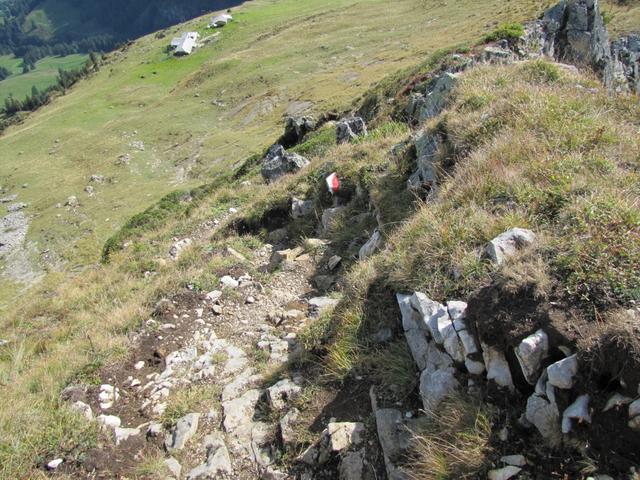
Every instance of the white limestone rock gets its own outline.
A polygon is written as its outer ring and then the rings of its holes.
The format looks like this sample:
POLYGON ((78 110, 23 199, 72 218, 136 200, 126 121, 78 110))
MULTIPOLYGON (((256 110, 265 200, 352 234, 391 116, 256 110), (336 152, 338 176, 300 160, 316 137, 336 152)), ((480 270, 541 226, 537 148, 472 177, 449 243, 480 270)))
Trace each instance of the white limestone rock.
POLYGON ((508 466, 502 468, 489 471, 488 476, 488 480, 508 480, 518 475, 522 470, 521 468, 514 466, 508 466))
POLYGON ((238 398, 222 403, 224 417, 223 424, 224 428, 227 433, 231 433, 244 425, 251 422, 255 412, 255 409, 261 395, 261 391, 253 389, 246 392, 238 398))
POLYGON ((205 463, 191 470, 187 476, 187 480, 200 480, 220 478, 233 473, 230 456, 221 432, 215 432, 206 436, 204 440, 204 445, 207 451, 207 458, 205 463))
POLYGON ((517 253, 517 251, 529 246, 534 243, 536 237, 534 233, 530 230, 519 228, 513 228, 490 241, 486 248, 486 252, 495 264, 500 265, 509 257, 511 257, 517 253))
POLYGON ((427 370, 423 371, 420 378, 420 392, 423 404, 425 410, 431 412, 436 412, 439 405, 446 397, 453 395, 460 386, 458 381, 454 375, 455 370, 451 368, 433 371, 427 370))
POLYGON ((93 412, 90 406, 84 402, 80 401, 77 401, 70 405, 70 409, 75 412, 81 415, 88 420, 93 420, 93 412))
POLYGON ((524 339, 522 341, 515 350, 515 354, 517 358, 525 378, 529 384, 534 385, 538 378, 541 365, 543 360, 548 355, 549 345, 548 335, 542 329, 538 331, 524 339))
POLYGON ((508 363, 503 353, 485 344, 482 344, 483 354, 484 361, 487 369, 487 379, 492 380, 499 386, 513 390, 514 386, 512 377, 508 363))
POLYGON ((548 380, 550 384, 558 388, 565 389, 571 389, 574 384, 574 379, 578 372, 578 361, 576 353, 547 367, 548 380))
POLYGON ((192 239, 188 238, 177 241, 172 245, 169 251, 169 256, 170 254, 171 259, 176 260, 181 256, 185 249, 189 247, 192 243, 192 239))
POLYGON ((280 427, 280 433, 283 445, 286 447, 291 447, 296 446, 297 440, 294 427, 300 415, 300 411, 296 408, 292 408, 281 418, 279 423, 280 427))
POLYGON ((300 395, 302 389, 289 379, 282 379, 274 385, 266 389, 267 400, 272 409, 277 410, 281 410, 285 408, 288 403, 300 395))
POLYGON ((182 466, 180 464, 175 458, 171 457, 164 460, 164 464, 171 474, 175 479, 179 479, 181 475, 182 470, 182 466))
POLYGON ((140 428, 128 428, 116 427, 114 430, 116 446, 132 437, 136 436, 140 434, 140 428))
POLYGON ((331 451, 336 452, 347 450, 353 446, 357 446, 361 444, 364 439, 363 435, 365 431, 365 427, 363 423, 357 422, 333 422, 328 424, 327 431, 329 438, 329 444, 331 451))
POLYGON ((429 344, 426 336, 427 332, 426 325, 422 321, 419 314, 412 306, 412 295, 397 294, 396 297, 402 316, 402 323, 406 338, 408 344, 414 360, 420 371, 426 369, 429 352, 429 344))
POLYGON ((196 434, 198 427, 200 415, 199 413, 190 413, 179 419, 176 424, 172 432, 166 436, 165 443, 165 448, 170 452, 181 450, 192 437, 196 434))
POLYGON ((120 427, 121 423, 121 419, 119 417, 111 415, 99 415, 97 418, 98 423, 104 428, 108 428, 115 429, 116 427, 120 427))
POLYGON ((63 459, 59 458, 57 458, 47 463, 47 469, 51 471, 56 470, 64 461, 63 459))
POLYGON ((584 422, 591 423, 591 416, 589 410, 589 406, 590 396, 585 394, 580 396, 563 412, 562 419, 562 432, 566 434, 570 432, 572 428, 572 424, 571 420, 577 420, 581 423, 584 422))
POLYGON ((227 276, 223 276, 220 280, 220 283, 223 288, 234 289, 239 288, 239 281, 230 276, 226 275, 227 276))
POLYGON ((525 418, 536 427, 542 436, 553 446, 559 445, 561 438, 559 425, 560 421, 560 416, 557 405, 553 402, 534 393, 528 400, 525 413, 525 418))

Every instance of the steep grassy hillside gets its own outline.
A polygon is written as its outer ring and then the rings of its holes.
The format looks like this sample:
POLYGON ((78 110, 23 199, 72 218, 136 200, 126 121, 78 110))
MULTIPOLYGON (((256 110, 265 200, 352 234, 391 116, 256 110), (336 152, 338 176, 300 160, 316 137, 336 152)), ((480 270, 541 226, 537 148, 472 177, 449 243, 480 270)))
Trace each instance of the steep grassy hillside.
MULTIPOLYGON (((33 217, 28 239, 37 243, 40 251, 49 250, 45 259, 31 253, 30 259, 35 270, 94 263, 106 238, 128 218, 173 189, 194 186, 224 171, 247 155, 263 149, 280 129, 284 113, 319 112, 343 109, 366 88, 389 72, 414 64, 430 52, 480 38, 487 29, 505 20, 521 20, 538 15, 543 2, 521 2, 517 8, 504 8, 502 2, 489 0, 477 9, 469 2, 456 2, 455 6, 430 1, 406 0, 391 4, 374 0, 363 3, 341 0, 328 2, 260 1, 248 3, 236 11, 236 21, 223 30, 220 36, 188 58, 177 59, 164 52, 170 38, 185 29, 196 29, 205 35, 206 17, 160 34, 146 37, 122 52, 115 53, 100 73, 30 117, 24 124, 8 130, 0 141, 0 183, 29 205, 27 213, 33 217), (96 194, 89 198, 83 191, 93 173, 105 176, 107 183, 95 186, 96 194), (73 194, 79 198, 81 206, 72 210, 55 208, 73 194), (118 165, 118 157, 129 154, 129 165, 118 165)), ((2 299, 13 293, 10 266, 6 268, 2 299)))
MULTIPOLYGON (((286 368, 304 373, 304 396, 296 404, 304 414, 297 431, 301 452, 313 439, 308 430, 321 414, 333 415, 324 400, 367 381, 349 404, 358 412, 368 400, 368 385, 379 385, 388 404, 400 401, 415 409, 416 370, 401 333, 394 294, 418 289, 437 299, 477 297, 482 306, 491 301, 480 293, 488 286, 534 299, 540 307, 564 305, 573 321, 554 320, 553 329, 572 338, 571 348, 583 346, 592 333, 617 326, 607 319, 637 299, 638 259, 637 136, 638 100, 609 97, 596 80, 540 61, 504 67, 485 66, 466 73, 447 110, 424 127, 440 130, 448 142, 440 158, 439 196, 425 203, 406 190, 406 181, 414 166, 411 150, 388 152, 411 135, 402 114, 406 91, 416 77, 442 65, 439 56, 419 68, 389 79, 371 93, 397 99, 392 109, 380 104, 369 136, 352 144, 335 146, 335 129, 330 124, 296 148, 311 159, 311 167, 266 187, 251 160, 241 174, 223 173, 205 189, 193 190, 191 202, 178 201, 169 216, 150 230, 134 231, 122 238, 130 246, 113 254, 109 263, 63 283, 53 276, 28 300, 15 307, 2 327, 13 343, 3 349, 0 376, 4 395, 12 407, 1 412, 0 425, 7 438, 0 449, 6 479, 18 471, 38 475, 37 466, 61 454, 70 467, 82 464, 83 453, 98 445, 109 450, 112 441, 59 403, 59 392, 66 383, 101 384, 121 365, 130 364, 131 333, 142 328, 159 298, 205 293, 217 287, 222 274, 248 270, 270 290, 273 275, 252 268, 268 235, 277 225, 286 227, 290 244, 308 248, 305 239, 316 233, 321 212, 333 204, 324 184, 326 172, 339 171, 347 206, 325 235, 332 243, 309 250, 315 258, 343 257, 335 294, 341 300, 335 310, 311 321, 299 337, 304 349, 286 368), (498 269, 479 253, 488 240, 513 225, 533 228, 540 239, 535 249, 498 269), (378 222, 387 247, 367 261, 357 262, 357 251, 378 222), (297 221, 281 216, 291 196, 313 200, 315 214, 297 221), (197 239, 176 263, 164 260, 176 237, 197 239), (386 344, 374 340, 378 331, 387 329, 392 333, 386 344), (215 218, 223 221, 215 231, 201 230, 215 218), (228 245, 240 252, 245 260, 227 254, 228 245), (239 208, 241 213, 224 220, 230 207, 239 208)), ((563 452, 570 460, 562 465, 547 461, 544 442, 533 434, 523 443, 504 445, 494 436, 506 420, 482 408, 469 425, 450 423, 424 432, 423 444, 418 442, 412 469, 428 478, 451 478, 483 472, 502 454, 523 450, 543 479, 556 472, 613 471, 608 447, 596 444, 584 451, 569 444, 563 452), (456 442, 446 446, 441 438, 456 442)), ((212 408, 216 381, 171 396, 167 422, 195 408, 212 408)), ((153 455, 139 466, 137 478, 155 478, 164 467, 153 455)), ((499 336, 524 325, 508 322, 502 310, 497 319, 486 315, 486 321, 500 322, 499 336)), ((636 455, 618 442, 612 447, 624 462, 633 462, 636 455)), ((443 407, 452 415, 466 415, 466 404, 451 403, 443 407)), ((258 362, 268 379, 279 373, 258 362)), ((238 300, 238 292, 224 295, 225 304, 238 300)), ((295 456, 283 459, 280 468, 290 468, 295 456)), ((524 398, 511 394, 508 401, 519 406, 524 398)), ((506 404, 504 392, 493 401, 506 404)))
MULTIPOLYGON (((632 330, 617 331, 616 316, 639 300, 638 127, 640 106, 636 98, 609 96, 592 75, 542 61, 503 66, 482 66, 464 73, 447 109, 425 125, 408 124, 404 113, 410 90, 456 59, 436 52, 441 48, 480 41, 499 22, 535 17, 546 2, 521 2, 517 12, 496 1, 443 3, 420 0, 385 2, 258 0, 238 9, 236 22, 190 58, 174 59, 162 51, 171 36, 186 28, 203 29, 205 18, 142 40, 114 56, 101 71, 0 138, 0 183, 26 203, 33 218, 28 237, 54 268, 41 283, 10 304, 1 319, 0 398, 9 408, 0 409, 0 478, 48 478, 43 466, 54 458, 65 458, 60 478, 82 478, 88 451, 114 451, 113 439, 67 407, 59 395, 66 385, 80 383, 93 391, 134 360, 135 336, 139 331, 160 342, 172 332, 160 333, 149 318, 179 321, 170 312, 162 318, 160 298, 191 299, 220 287, 221 276, 248 273, 263 286, 261 302, 269 298, 276 272, 261 268, 268 242, 299 249, 300 256, 314 259, 314 276, 336 276, 326 291, 341 302, 297 333, 301 352, 277 372, 272 372, 253 338, 247 340, 253 365, 269 382, 284 374, 304 376, 298 449, 278 459, 278 468, 291 468, 297 455, 314 440, 318 422, 332 417, 341 394, 355 416, 369 403, 369 386, 385 388, 385 402, 418 412, 417 371, 404 339, 395 294, 419 290, 437 300, 470 299, 501 343, 529 322, 528 311, 511 323, 499 304, 486 313, 493 289, 530 300, 534 309, 562 305, 570 318, 552 317, 554 331, 566 336, 569 348, 591 352, 587 382, 606 378, 607 354, 592 337, 606 331, 610 342, 631 350, 633 371, 640 360, 632 330), (256 155, 282 134, 282 114, 342 112, 358 109, 369 119, 370 135, 348 144, 335 145, 335 125, 328 123, 293 149, 311 160, 306 170, 265 185, 256 155), (438 131, 446 141, 438 161, 438 195, 425 200, 406 190, 407 179, 416 167, 414 136, 422 128, 438 131), (530 227, 539 236, 535 247, 499 268, 481 254, 488 240, 512 226, 530 227), (323 212, 334 205, 323 179, 334 170, 341 176, 345 207, 324 234, 330 244, 307 241, 318 234, 323 212), (378 225, 384 240, 384 250, 361 262, 357 252, 378 225), (289 217, 291 197, 312 200, 313 214, 296 220, 289 217), (194 239, 176 262, 169 259, 170 247, 181 238, 194 239), (105 239, 117 232, 108 264, 97 264, 105 239), (93 183, 94 197, 82 192, 93 173, 105 176, 105 183, 93 183), (343 257, 337 271, 328 272, 325 261, 335 255, 343 257), (55 208, 77 194, 81 206, 55 208), (286 229, 284 239, 274 241, 273 230, 286 229), (374 339, 382 329, 389 333, 383 342, 374 339)), ((424 443, 428 448, 444 438, 462 442, 446 451, 415 448, 414 469, 443 479, 482 474, 504 454, 527 449, 541 479, 555 475, 621 471, 638 459, 626 435, 568 445, 559 457, 551 456, 533 430, 519 442, 498 440, 498 430, 506 423, 517 432, 516 420, 481 409, 472 419, 469 435, 443 423, 436 432, 424 430, 424 443), (480 448, 463 450, 465 438, 480 442, 480 448)), ((172 427, 180 415, 198 408, 207 411, 220 403, 216 382, 188 386, 172 394, 162 421, 172 427)), ((125 465, 128 478, 157 478, 163 476, 162 452, 158 447, 135 468, 125 465)), ((222 296, 226 316, 250 301, 234 290, 222 296)), ((215 331, 240 341, 247 325, 263 321, 255 315, 226 333, 214 317, 215 331)), ((499 391, 494 402, 521 407, 527 395, 499 391)), ((15 293, 10 282, 2 282, 5 296, 15 293)), ((610 393, 606 384, 596 400, 610 393)), ((467 407, 451 404, 445 412, 467 407)))

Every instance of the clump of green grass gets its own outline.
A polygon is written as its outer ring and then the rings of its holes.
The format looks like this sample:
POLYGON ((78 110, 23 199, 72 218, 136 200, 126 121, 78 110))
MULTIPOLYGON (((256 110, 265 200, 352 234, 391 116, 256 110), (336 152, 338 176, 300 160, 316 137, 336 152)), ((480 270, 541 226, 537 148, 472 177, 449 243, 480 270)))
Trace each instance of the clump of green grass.
POLYGON ((492 42, 500 40, 512 40, 520 38, 524 35, 524 26, 520 23, 503 23, 497 27, 494 31, 488 34, 484 38, 484 42, 492 42))
POLYGON ((491 426, 489 413, 485 407, 476 405, 461 397, 450 397, 440 405, 437 412, 428 412, 420 430, 414 433, 412 443, 410 460, 408 466, 411 478, 425 480, 438 480, 475 478, 484 464, 490 449, 489 440, 491 433, 491 426))
MULTIPOLYGON (((162 423, 168 428, 173 427, 179 419, 190 413, 201 411, 207 411, 215 407, 220 403, 221 386, 216 384, 198 384, 177 391, 170 397, 165 411, 162 417, 162 423)), ((218 360, 225 361, 221 356, 218 360)))
POLYGON ((336 142, 336 128, 334 123, 330 122, 322 126, 316 131, 309 134, 305 141, 295 146, 290 150, 304 156, 321 156, 329 150, 336 142))
POLYGON ((402 398, 405 398, 413 392, 418 384, 419 380, 419 372, 407 344, 405 340, 401 339, 381 349, 374 352, 366 359, 365 363, 369 365, 373 373, 373 377, 379 385, 393 385, 397 387, 396 393, 402 398))
POLYGON ((560 78, 560 72, 557 66, 544 60, 537 60, 525 63, 522 69, 523 72, 529 80, 534 82, 551 83, 558 81, 560 78))

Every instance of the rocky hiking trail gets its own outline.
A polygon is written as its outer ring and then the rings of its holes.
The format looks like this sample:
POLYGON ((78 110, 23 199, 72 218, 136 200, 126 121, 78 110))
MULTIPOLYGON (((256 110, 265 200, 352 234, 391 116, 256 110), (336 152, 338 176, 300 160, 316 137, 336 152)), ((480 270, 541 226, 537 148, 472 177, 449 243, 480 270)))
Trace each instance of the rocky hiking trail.
MULTIPOLYGON (((150 457, 165 456, 166 467, 174 478, 286 478, 276 467, 279 446, 295 444, 293 428, 301 412, 288 406, 301 392, 307 381, 302 372, 289 371, 287 362, 299 351, 297 332, 326 308, 334 306, 338 301, 317 294, 310 282, 318 267, 315 257, 300 247, 273 253, 274 247, 268 245, 255 252, 256 268, 265 272, 281 267, 265 287, 238 266, 221 279, 220 289, 205 294, 187 290, 170 299, 162 299, 136 339, 128 361, 102 370, 100 386, 70 385, 61 396, 72 408, 101 424, 102 440, 81 465, 65 465, 59 470, 92 478, 139 478, 140 464, 150 457), (185 412, 167 425, 167 413, 171 406, 170 397, 195 388, 209 400, 207 409, 185 412)), ((364 431, 362 424, 333 423, 335 441, 344 443, 333 447, 344 449, 364 431)), ((189 242, 181 240, 170 250, 170 257, 176 259, 189 242)), ((225 252, 246 265, 248 260, 230 248, 225 252)), ((219 221, 202 226, 195 234, 203 235, 219 221)), ((326 244, 321 239, 306 242, 313 246, 326 244)), ((350 405, 358 412, 361 420, 364 412, 359 405, 350 405)), ((327 424, 327 419, 317 419, 319 423, 327 424)))
MULTIPOLYGON (((401 397, 391 384, 376 385, 374 381, 355 374, 339 385, 318 387, 317 372, 295 359, 306 354, 301 333, 339 303, 330 290, 342 293, 336 270, 342 261, 328 239, 307 239, 299 246, 288 243, 286 227, 267 232, 271 242, 256 249, 251 261, 228 246, 222 254, 233 258, 233 266, 220 273, 219 288, 209 292, 186 289, 158 302, 153 314, 136 335, 127 361, 101 369, 96 386, 70 385, 61 396, 71 407, 101 425, 99 445, 77 464, 59 459, 49 462, 48 469, 88 478, 157 478, 157 469, 148 474, 144 466, 150 461, 162 462, 167 478, 307 479, 406 479, 412 476, 407 460, 415 432, 450 399, 460 394, 485 401, 501 413, 492 425, 496 457, 477 466, 489 479, 548 478, 575 462, 572 453, 547 454, 549 450, 530 446, 540 437, 552 448, 569 441, 597 441, 596 435, 586 436, 583 428, 592 423, 593 412, 629 427, 620 442, 637 442, 634 431, 640 430, 640 402, 635 394, 637 381, 585 395, 575 341, 544 315, 533 323, 522 298, 514 298, 507 307, 511 316, 532 322, 508 339, 491 329, 491 313, 502 309, 498 300, 492 303, 490 296, 436 301, 419 291, 373 291, 372 296, 391 297, 390 325, 380 342, 405 341, 415 370, 413 391, 401 397)), ((500 41, 476 55, 451 55, 452 64, 409 92, 406 110, 408 125, 419 128, 447 108, 452 92, 465 72, 479 65, 512 63, 543 57, 593 66, 609 90, 634 91, 639 82, 611 52, 602 17, 585 2, 577 1, 550 9, 542 20, 526 25, 526 35, 517 42, 500 41), (578 15, 592 29, 581 33, 593 43, 566 44, 564 32, 576 30, 566 21, 578 15), (604 50, 608 62, 603 69, 599 60, 604 50), (553 55, 566 49, 574 55, 553 55)), ((435 159, 447 147, 444 133, 426 128, 414 131, 408 142, 415 151, 416 169, 406 181, 406 189, 427 202, 437 199, 440 176, 435 159)), ((288 121, 284 137, 288 146, 272 145, 262 161, 262 176, 267 184, 309 167, 309 160, 286 149, 299 143, 317 126, 304 119, 288 121)), ((355 199, 334 194, 331 174, 327 179, 333 205, 319 205, 310 199, 290 198, 289 211, 271 210, 264 215, 282 216, 270 226, 309 216, 320 237, 328 236, 332 222, 346 212, 355 199)), ((535 248, 541 238, 532 230, 513 226, 484 245, 479 256, 496 267, 535 248)), ((352 260, 365 260, 383 248, 389 232, 372 202, 358 215, 377 220, 374 232, 363 231, 351 242, 357 253, 352 260)), ((246 226, 233 208, 223 220, 210 220, 196 229, 189 238, 176 239, 166 257, 177 262, 193 242, 204 241, 224 224, 239 232, 246 226)), ((365 121, 360 117, 344 119, 336 124, 336 144, 347 143, 368 135, 365 121)), ((577 67, 555 64, 568 71, 577 73, 577 67)), ((504 291, 497 291, 496 299, 510 299, 504 291)), ((374 308, 386 302, 373 297, 374 308)), ((637 309, 626 313, 637 320, 637 309)))

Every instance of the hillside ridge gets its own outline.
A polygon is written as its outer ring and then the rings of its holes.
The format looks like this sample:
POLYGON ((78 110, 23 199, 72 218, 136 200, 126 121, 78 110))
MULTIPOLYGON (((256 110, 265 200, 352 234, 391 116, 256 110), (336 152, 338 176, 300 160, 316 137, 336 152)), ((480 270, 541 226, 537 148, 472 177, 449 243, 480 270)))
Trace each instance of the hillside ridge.
POLYGON ((195 189, 171 194, 131 220, 104 245, 102 265, 53 287, 35 301, 17 306, 8 325, 15 334, 1 346, 8 354, 0 377, 17 383, 8 392, 47 390, 55 407, 41 410, 41 424, 25 433, 19 419, 30 415, 33 407, 19 403, 16 418, 0 417, 0 425, 17 440, 0 448, 3 475, 30 468, 32 475, 74 478, 406 479, 481 478, 637 478, 640 363, 638 292, 640 251, 637 137, 640 115, 637 35, 610 41, 597 1, 561 1, 536 21, 500 25, 479 45, 436 52, 419 65, 390 75, 354 100, 349 111, 290 115, 277 142, 195 189), (15 448, 27 434, 33 447, 15 448), (41 442, 41 428, 58 441, 41 442), (29 357, 29 371, 18 362, 29 357))

